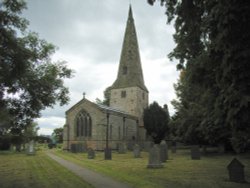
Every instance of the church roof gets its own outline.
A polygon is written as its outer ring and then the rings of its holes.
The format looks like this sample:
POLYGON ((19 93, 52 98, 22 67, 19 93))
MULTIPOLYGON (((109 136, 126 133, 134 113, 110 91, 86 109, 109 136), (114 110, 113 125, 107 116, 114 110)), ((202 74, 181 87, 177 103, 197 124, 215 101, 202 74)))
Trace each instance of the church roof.
POLYGON ((114 89, 122 88, 131 87, 137 86, 146 91, 148 91, 144 83, 143 72, 142 70, 138 44, 135 26, 131 7, 130 5, 126 28, 124 37, 122 49, 120 59, 119 68, 117 78, 113 84, 112 87, 114 89))
POLYGON ((94 107, 99 109, 104 112, 107 112, 113 114, 119 114, 121 116, 128 117, 132 119, 137 119, 138 117, 131 115, 124 111, 114 108, 110 107, 105 105, 99 104, 92 102, 85 98, 82 99, 77 103, 71 107, 71 108, 66 111, 66 115, 67 114, 71 111, 72 111, 76 108, 83 105, 85 103, 87 103, 94 107))
POLYGON ((104 105, 100 104, 96 104, 95 102, 95 106, 96 105, 101 109, 108 112, 111 112, 126 115, 124 116, 128 116, 132 118, 137 119, 137 117, 133 116, 132 115, 127 113, 127 112, 114 108, 104 105))

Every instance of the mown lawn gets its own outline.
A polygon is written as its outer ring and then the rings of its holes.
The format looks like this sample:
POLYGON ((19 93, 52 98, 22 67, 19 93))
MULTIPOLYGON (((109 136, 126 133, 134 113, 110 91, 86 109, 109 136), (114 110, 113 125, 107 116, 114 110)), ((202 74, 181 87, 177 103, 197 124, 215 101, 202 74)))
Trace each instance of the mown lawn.
POLYGON ((53 188, 57 187, 60 188, 81 188, 85 187, 87 188, 92 186, 85 182, 80 178, 72 173, 68 170, 61 166, 46 155, 44 151, 39 151, 33 156, 29 156, 24 153, 6 152, 0 152, 0 187, 3 188, 53 188))
MULTIPOLYGON (((228 174, 226 167, 235 156, 227 154, 224 155, 212 154, 206 156, 202 156, 202 160, 191 160, 190 155, 188 150, 180 150, 175 154, 170 154, 170 160, 164 163, 164 168, 160 169, 148 169, 146 168, 148 161, 148 155, 146 152, 142 152, 142 158, 134 159, 131 151, 125 154, 119 154, 113 151, 112 160, 105 161, 102 152, 97 152, 95 159, 87 159, 87 153, 78 154, 57 150, 52 152, 63 158, 93 170, 110 176, 120 181, 126 182, 134 187, 143 188, 163 187, 178 188, 221 188, 250 188, 250 183, 234 183, 229 181, 228 174)), ((245 166, 246 181, 250 182, 250 154, 236 156, 245 166)))

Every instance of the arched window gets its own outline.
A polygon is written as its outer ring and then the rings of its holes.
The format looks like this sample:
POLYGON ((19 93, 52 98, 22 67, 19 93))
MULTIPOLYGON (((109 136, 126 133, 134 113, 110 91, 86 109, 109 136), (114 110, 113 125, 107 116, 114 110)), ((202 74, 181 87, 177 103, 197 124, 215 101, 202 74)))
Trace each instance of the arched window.
POLYGON ((81 136, 88 137, 92 136, 92 123, 90 115, 86 112, 85 111, 81 111, 76 117, 76 135, 77 137, 81 136))

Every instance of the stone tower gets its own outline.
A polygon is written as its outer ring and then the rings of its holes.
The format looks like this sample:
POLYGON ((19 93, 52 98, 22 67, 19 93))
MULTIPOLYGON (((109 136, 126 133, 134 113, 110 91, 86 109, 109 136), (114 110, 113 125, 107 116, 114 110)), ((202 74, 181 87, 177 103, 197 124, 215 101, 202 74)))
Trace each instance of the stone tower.
POLYGON ((143 117, 143 111, 148 105, 148 91, 144 83, 143 73, 142 69, 137 38, 131 6, 130 5, 128 16, 126 28, 123 43, 120 59, 118 72, 117 77, 115 81, 111 87, 110 94, 110 106, 121 110, 127 112, 127 113, 138 117, 140 126, 143 126, 142 115, 143 117))

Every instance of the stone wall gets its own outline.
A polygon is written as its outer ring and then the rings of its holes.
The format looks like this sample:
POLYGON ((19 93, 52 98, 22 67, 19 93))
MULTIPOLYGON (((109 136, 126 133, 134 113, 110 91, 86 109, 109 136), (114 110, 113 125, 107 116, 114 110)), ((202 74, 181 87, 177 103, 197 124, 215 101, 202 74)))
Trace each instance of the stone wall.
POLYGON ((139 117, 139 118, 142 117, 144 109, 148 106, 148 92, 145 91, 138 87, 127 87, 129 88, 113 89, 111 90, 111 94, 110 105, 111 107, 119 109, 126 112, 131 115, 139 117), (124 91, 126 91, 126 96, 124 97, 123 98, 121 93, 124 91))
MULTIPOLYGON (((85 100, 80 102, 66 112, 66 124, 64 127, 64 135, 63 133, 64 141, 63 148, 70 150, 71 144, 75 144, 80 143, 87 146, 86 147, 90 147, 97 150, 103 150, 106 146, 107 111, 103 110, 99 108, 93 103, 87 100, 85 100), (90 115, 92 122, 92 136, 90 137, 76 136, 76 116, 82 110, 86 111, 90 115)), ((109 147, 112 147, 112 149, 117 149, 117 144, 124 139, 128 141, 137 139, 138 133, 137 122, 137 118, 124 114, 116 112, 109 111, 109 142, 109 147)))

